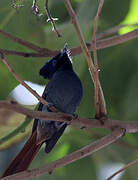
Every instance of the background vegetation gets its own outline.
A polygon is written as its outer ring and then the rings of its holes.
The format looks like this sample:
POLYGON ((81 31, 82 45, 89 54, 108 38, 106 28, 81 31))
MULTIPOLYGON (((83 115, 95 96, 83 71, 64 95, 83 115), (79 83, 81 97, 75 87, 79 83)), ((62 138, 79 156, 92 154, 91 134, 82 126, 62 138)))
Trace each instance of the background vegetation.
MULTIPOLYGON (((112 119, 125 120, 137 120, 138 114, 137 91, 138 93, 138 39, 134 39, 120 45, 104 49, 98 51, 98 57, 100 72, 100 79, 103 89, 107 105, 108 114, 112 119)), ((18 0, 16 5, 24 5, 23 7, 17 8, 13 8, 13 2, 8 0, 0 0, 0 29, 9 32, 14 35, 23 39, 39 45, 41 47, 46 47, 53 50, 61 50, 66 42, 67 42, 70 48, 75 47, 79 45, 74 29, 70 21, 70 18, 64 5, 63 1, 55 0, 49 1, 49 8, 53 17, 58 17, 59 19, 56 23, 56 27, 62 35, 62 38, 57 38, 57 36, 51 29, 51 24, 46 22, 47 17, 46 14, 43 0, 38 1, 38 4, 40 11, 43 15, 39 18, 31 13, 32 0, 18 0)), ((77 179, 98 179, 98 175, 101 167, 107 164, 121 163, 125 164, 137 158, 138 152, 138 135, 136 134, 128 134, 120 140, 120 143, 116 143, 94 154, 67 166, 56 170, 52 175, 44 175, 35 179, 44 179, 44 178, 57 180, 68 179, 76 180, 77 179)), ((57 159, 86 145, 95 140, 99 137, 104 135, 108 132, 102 129, 87 130, 81 130, 70 126, 55 148, 49 155, 45 155, 43 147, 31 166, 30 168, 39 167, 53 160, 57 159)), ((138 22, 138 4, 137 0, 105 0, 98 24, 98 31, 99 33, 117 25, 124 24, 134 23, 138 22)), ((82 54, 73 58, 73 66, 75 71, 82 81, 84 91, 83 98, 77 112, 80 117, 94 117, 94 107, 93 98, 94 94, 92 81, 89 74, 88 67, 83 55, 82 54)), ((44 85, 48 82, 39 76, 39 68, 50 58, 28 58, 13 56, 7 56, 7 58, 13 66, 17 73, 21 76, 23 80, 29 81, 43 85, 44 85)), ((91 42, 93 21, 98 5, 98 0, 75 0, 71 2, 76 12, 79 19, 79 23, 83 32, 86 42, 91 42)), ((0 64, 0 99, 8 99, 11 92, 18 84, 18 83, 1 61, 0 64)), ((24 117, 23 116, 0 109, 0 135, 1 137, 7 134, 23 121, 24 117)), ((0 165, 1 171, 9 163, 9 159, 12 158, 12 148, 26 136, 30 130, 30 125, 24 133, 20 133, 15 137, 4 144, 0 145, 0 165), (8 148, 11 148, 9 150, 3 151, 8 148)), ((29 52, 28 49, 0 35, 0 48, 29 52)), ((137 164, 127 170, 120 179, 123 180, 138 179, 137 168, 137 164)), ((116 32, 119 34, 132 30, 132 28, 126 28, 116 32)))

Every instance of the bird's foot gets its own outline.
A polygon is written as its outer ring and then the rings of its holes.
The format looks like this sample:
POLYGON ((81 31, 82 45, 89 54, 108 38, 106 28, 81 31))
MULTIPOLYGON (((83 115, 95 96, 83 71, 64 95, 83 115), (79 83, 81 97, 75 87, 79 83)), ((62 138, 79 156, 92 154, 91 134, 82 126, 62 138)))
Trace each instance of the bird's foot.
POLYGON ((77 119, 78 118, 78 114, 72 113, 72 120, 77 119))
POLYGON ((107 120, 107 116, 104 115, 104 116, 99 117, 95 116, 95 120, 96 119, 100 121, 101 125, 104 125, 106 120, 107 120))
POLYGON ((52 111, 49 109, 55 105, 52 103, 48 103, 47 109, 49 110, 47 111, 52 111))
POLYGON ((59 112, 58 109, 55 108, 53 103, 48 103, 47 110, 50 112, 59 112))

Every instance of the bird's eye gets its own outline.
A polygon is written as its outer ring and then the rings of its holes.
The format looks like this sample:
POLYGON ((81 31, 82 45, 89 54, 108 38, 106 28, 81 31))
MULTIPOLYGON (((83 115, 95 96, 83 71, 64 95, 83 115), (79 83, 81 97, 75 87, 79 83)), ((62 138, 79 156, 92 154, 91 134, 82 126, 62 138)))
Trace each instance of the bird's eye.
POLYGON ((56 66, 57 62, 55 59, 52 61, 52 65, 55 66, 56 66))

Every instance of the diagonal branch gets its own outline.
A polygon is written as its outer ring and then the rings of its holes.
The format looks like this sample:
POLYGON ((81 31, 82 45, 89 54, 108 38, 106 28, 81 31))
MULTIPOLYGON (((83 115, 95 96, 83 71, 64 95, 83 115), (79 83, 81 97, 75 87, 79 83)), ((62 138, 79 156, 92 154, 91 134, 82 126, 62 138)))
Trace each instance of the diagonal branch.
MULTIPOLYGON (((95 70, 94 65, 92 61, 91 56, 86 45, 85 41, 79 26, 76 15, 73 9, 72 8, 72 7, 69 0, 64 0, 65 5, 72 20, 72 22, 76 31, 76 33, 80 42, 81 47, 82 51, 83 52, 85 56, 89 67, 90 73, 94 83, 95 83, 95 70)), ((105 102, 103 92, 99 81, 98 83, 99 88, 100 104, 101 116, 106 116, 107 114, 105 102)))
MULTIPOLYGON (((44 100, 40 95, 39 97, 39 94, 24 82, 15 71, 8 61, 4 58, 3 54, 0 53, 1 57, 0 58, 1 58, 3 62, 7 67, 16 79, 30 92, 32 93, 30 94, 32 94, 43 104, 47 106, 48 106, 48 102, 44 100)), ((56 111, 57 111, 53 106, 49 108, 51 109, 51 110, 55 112, 56 111)))
POLYGON ((19 4, 21 5, 17 5, 16 0, 13 0, 12 4, 13 8, 15 8, 17 10, 22 7, 25 5, 19 4))
POLYGON ((138 159, 136 159, 136 160, 128 164, 119 170, 117 171, 108 178, 105 180, 111 180, 112 179, 117 175, 128 168, 129 167, 130 167, 138 162, 138 159))
MULTIPOLYGON (((138 37, 138 29, 136 29, 128 33, 121 35, 115 36, 108 38, 100 40, 97 40, 96 45, 96 49, 102 49, 113 46, 120 44, 121 44, 128 41, 138 37)), ((34 53, 24 52, 20 52, 11 50, 1 49, 0 47, 0 51, 4 53, 2 54, 9 55, 14 55, 28 57, 49 57, 54 56, 60 51, 55 51, 45 48, 41 48, 41 52, 34 53)), ((78 55, 82 53, 82 50, 80 46, 78 47, 72 48, 71 51, 72 56, 74 56, 78 55)), ((94 45, 90 43, 88 43, 86 44, 89 51, 93 51, 94 47, 94 45)), ((23 45, 26 47, 28 47, 25 44, 23 45)), ((17 42, 17 43, 21 44, 18 42, 17 42)), ((5 33, 7 33, 6 31, 5 33)))
POLYGON ((30 42, 24 40, 15 36, 14 36, 11 34, 2 30, 0 30, 0 34, 1 34, 6 37, 17 43, 22 45, 37 52, 42 53, 43 53, 44 50, 48 52, 52 52, 48 49, 44 48, 42 48, 30 42))
POLYGON ((40 16, 39 12, 39 8, 38 8, 36 0, 33 0, 33 4, 31 9, 32 11, 36 16, 40 16))
MULTIPOLYGON (((123 43, 132 39, 133 38, 131 37, 136 38, 138 37, 138 29, 136 29, 132 31, 122 35, 118 35, 108 38, 100 40, 97 41, 97 49, 101 49, 109 47, 123 43)), ((89 50, 93 50, 93 44, 89 49, 89 50)))
POLYGON ((88 128, 105 128, 111 130, 115 129, 117 127, 121 127, 119 128, 125 129, 126 133, 133 133, 138 132, 138 121, 123 121, 107 119, 106 120, 104 124, 100 124, 102 123, 96 119, 92 118, 79 118, 79 117, 75 119, 72 118, 72 115, 64 113, 58 112, 59 113, 51 112, 47 112, 35 111, 24 107, 18 104, 10 102, 4 101, 0 101, 0 107, 7 109, 12 110, 18 113, 20 113, 32 118, 36 118, 46 120, 59 121, 68 123, 69 125, 73 125, 77 126, 81 128, 83 127, 88 128))
POLYGON ((63 37, 61 35, 57 30, 55 25, 55 21, 59 19, 57 18, 53 18, 50 13, 48 7, 48 0, 46 0, 45 3, 45 7, 48 18, 47 22, 51 22, 52 26, 52 30, 54 30, 57 34, 58 37, 63 37))
POLYGON ((119 128, 120 129, 115 129, 112 133, 89 145, 85 146, 85 147, 74 152, 64 157, 46 165, 46 166, 39 168, 27 171, 22 172, 9 176, 3 178, 0 180, 16 180, 20 179, 21 180, 25 180, 42 175, 42 174, 54 172, 53 171, 58 168, 66 165, 76 161, 77 160, 81 159, 109 145, 114 142, 121 137, 124 133, 124 131, 123 130, 119 128))
POLYGON ((31 52, 24 52, 12 50, 9 50, 0 48, 0 52, 1 52, 5 55, 11 55, 22 56, 27 58, 32 57, 38 57, 42 58, 45 57, 49 57, 57 55, 57 53, 60 52, 55 50, 51 51, 53 50, 47 50, 49 51, 45 50, 42 52, 44 53, 38 52, 39 53, 35 52, 37 53, 31 52))
POLYGON ((138 23, 133 23, 135 24, 123 24, 117 25, 106 30, 102 32, 97 35, 97 40, 100 39, 102 39, 106 37, 112 36, 114 34, 118 33, 119 30, 125 27, 131 27, 135 28, 133 27, 138 25, 138 23))
MULTIPOLYGON (((122 35, 118 35, 108 38, 100 40, 97 41, 96 46, 97 50, 99 49, 103 49, 109 47, 121 44, 128 41, 138 37, 138 29, 136 29, 132 31, 122 35)), ((74 57, 75 56, 82 53, 82 51, 81 47, 75 47, 77 48, 73 48, 71 49, 71 53, 74 57)), ((93 42, 91 46, 91 43, 87 43, 87 47, 89 51, 93 51, 94 47, 94 46, 93 42)))

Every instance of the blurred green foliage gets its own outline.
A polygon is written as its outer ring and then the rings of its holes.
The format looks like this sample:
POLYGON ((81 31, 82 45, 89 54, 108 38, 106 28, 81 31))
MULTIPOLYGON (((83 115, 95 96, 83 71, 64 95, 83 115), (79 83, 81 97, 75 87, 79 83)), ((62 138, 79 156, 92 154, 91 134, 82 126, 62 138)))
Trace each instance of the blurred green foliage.
MULTIPOLYGON (((106 99, 108 114, 110 118, 121 120, 137 120, 138 114, 137 92, 138 92, 138 39, 134 39, 123 44, 98 51, 98 57, 100 72, 100 79, 106 99)), ((49 8, 53 17, 57 17, 60 19, 56 23, 56 27, 62 34, 62 38, 59 39, 52 30, 51 24, 45 22, 47 18, 44 6, 44 0, 38 1, 38 5, 41 13, 44 13, 39 19, 31 13, 32 0, 17 0, 17 5, 24 5, 23 7, 15 9, 12 6, 12 0, 0 0, 0 29, 11 33, 16 36, 40 46, 55 50, 63 48, 64 44, 67 42, 70 48, 78 46, 79 42, 76 36, 73 25, 70 22, 70 18, 64 5, 63 1, 55 0, 49 1, 49 8)), ((45 178, 55 180, 70 179, 74 180, 79 179, 97 179, 96 174, 101 163, 114 162, 119 162, 126 163, 137 158, 137 151, 123 146, 112 145, 98 152, 97 152, 92 156, 90 156, 57 170, 51 175, 46 175, 36 178, 40 180, 45 178)), ((61 157, 68 153, 72 152, 92 142, 97 139, 93 134, 93 132, 103 135, 107 134, 107 131, 99 129, 87 131, 69 127, 68 130, 58 143, 53 152, 48 155, 44 154, 44 148, 42 148, 40 152, 32 164, 32 168, 41 166, 45 164, 61 157)), ((134 0, 105 0, 98 24, 99 33, 100 32, 114 26, 121 24, 130 13, 132 6, 135 6, 134 0)), ((94 110, 93 95, 94 97, 93 84, 89 72, 87 64, 83 55, 82 54, 73 58, 73 66, 75 71, 81 79, 83 85, 84 93, 83 98, 77 112, 80 117, 94 117, 94 110)), ((39 76, 39 68, 46 62, 48 58, 28 58, 13 56, 7 56, 7 58, 22 79, 40 84, 45 84, 48 82, 39 76)), ((98 5, 99 0, 72 0, 71 3, 77 14, 82 31, 87 42, 91 42, 93 21, 98 5)), ((0 99, 7 99, 11 91, 16 87, 18 83, 2 62, 0 62, 0 99)), ((0 35, 0 48, 21 51, 30 52, 32 51, 0 35)), ((137 143, 138 134, 128 134, 121 139, 132 146, 138 146, 137 143)), ((138 179, 138 177, 136 169, 131 168, 123 175, 122 179, 128 180, 131 179, 138 179)), ((138 19, 134 13, 132 19, 134 18, 138 23, 138 19)))

